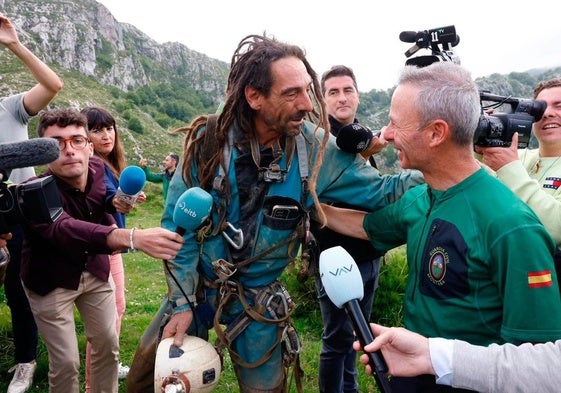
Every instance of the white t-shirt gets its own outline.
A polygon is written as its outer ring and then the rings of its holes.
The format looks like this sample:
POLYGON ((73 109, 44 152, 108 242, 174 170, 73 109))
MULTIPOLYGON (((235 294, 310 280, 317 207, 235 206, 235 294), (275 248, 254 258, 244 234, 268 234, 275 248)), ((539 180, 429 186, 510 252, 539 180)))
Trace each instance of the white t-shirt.
MULTIPOLYGON (((10 143, 23 141, 29 139, 27 127, 29 120, 33 117, 26 112, 23 102, 24 92, 4 98, 0 102, 0 143, 10 143)), ((9 179, 14 183, 20 183, 36 175, 33 167, 26 168, 20 168, 12 170, 9 179)))

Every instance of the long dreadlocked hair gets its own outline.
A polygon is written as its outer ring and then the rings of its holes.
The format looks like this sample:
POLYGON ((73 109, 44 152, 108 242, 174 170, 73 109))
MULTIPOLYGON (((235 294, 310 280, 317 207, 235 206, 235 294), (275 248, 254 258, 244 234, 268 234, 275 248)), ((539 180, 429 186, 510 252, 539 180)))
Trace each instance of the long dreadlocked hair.
MULTIPOLYGON (((329 132, 325 132, 321 141, 316 135, 319 128, 329 127, 324 101, 317 75, 307 60, 304 52, 300 47, 280 42, 273 38, 257 35, 249 35, 241 40, 232 57, 226 92, 226 99, 222 110, 217 120, 214 141, 219 148, 210 158, 198 163, 198 179, 200 184, 204 186, 212 183, 218 165, 225 167, 223 151, 227 138, 229 127, 235 123, 250 137, 253 133, 253 119, 254 111, 249 105, 245 97, 245 87, 250 86, 268 97, 274 81, 271 72, 271 66, 275 61, 289 57, 296 57, 302 61, 312 79, 312 87, 310 93, 315 109, 308 114, 308 120, 316 125, 314 135, 320 146, 318 151, 312 151, 312 155, 317 154, 316 159, 309 182, 310 191, 320 219, 325 222, 325 218, 316 193, 316 186, 319 170, 322 164, 324 150, 329 136, 329 132)), ((182 176, 186 184, 192 185, 191 164, 201 150, 204 138, 193 131, 206 123, 207 116, 199 116, 187 127, 178 129, 173 133, 187 132, 184 143, 182 176)), ((226 191, 228 194, 230 189, 226 178, 226 191)))

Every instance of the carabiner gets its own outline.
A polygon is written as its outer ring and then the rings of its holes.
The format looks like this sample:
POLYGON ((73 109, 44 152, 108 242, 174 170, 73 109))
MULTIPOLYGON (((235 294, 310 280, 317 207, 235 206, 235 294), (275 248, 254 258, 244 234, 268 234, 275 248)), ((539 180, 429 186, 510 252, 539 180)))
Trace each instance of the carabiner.
POLYGON ((221 231, 223 236, 235 249, 240 250, 243 246, 244 242, 243 233, 242 229, 238 229, 233 226, 230 222, 226 222, 227 226, 231 230, 235 233, 235 238, 237 238, 238 242, 237 244, 225 231, 221 231))

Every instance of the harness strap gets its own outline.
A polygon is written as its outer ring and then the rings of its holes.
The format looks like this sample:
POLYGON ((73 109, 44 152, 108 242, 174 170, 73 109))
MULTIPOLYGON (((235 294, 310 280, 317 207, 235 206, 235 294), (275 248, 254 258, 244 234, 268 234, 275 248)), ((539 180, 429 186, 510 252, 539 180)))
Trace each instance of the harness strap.
POLYGON ((270 248, 262 252, 244 260, 234 264, 230 263, 230 269, 223 269, 223 267, 213 263, 213 271, 219 278, 216 280, 218 283, 223 282, 227 279, 231 278, 238 270, 238 269, 247 265, 267 255, 288 243, 293 241, 300 236, 300 231, 296 230, 289 236, 282 241, 276 244, 270 248), (224 270, 229 271, 229 275, 224 273, 224 270))
POLYGON ((306 142, 301 132, 296 135, 297 152, 299 165, 300 176, 302 183, 302 198, 301 202, 302 206, 306 207, 306 200, 309 193, 309 187, 308 180, 309 172, 308 159, 308 155, 306 146, 306 142))
MULTIPOLYGON (((277 337, 275 343, 256 361, 251 363, 244 361, 238 353, 232 349, 231 345, 234 339, 252 322, 247 310, 252 308, 246 307, 247 303, 244 297, 243 286, 237 282, 235 286, 229 285, 227 287, 228 289, 225 294, 221 299, 215 314, 213 323, 215 331, 219 340, 228 350, 233 361, 245 368, 255 368, 260 366, 266 362, 271 356, 276 347, 281 343, 283 334, 283 329, 277 329, 277 337), (235 337, 223 330, 220 324, 220 318, 223 309, 230 299, 231 296, 236 296, 242 303, 246 312, 238 323, 240 326, 236 329, 237 333, 235 337)), ((280 324, 286 321, 286 317, 277 321, 260 315, 257 311, 251 310, 251 318, 259 314, 260 322, 269 323, 280 324)), ((264 306, 261 311, 265 312, 264 306)))

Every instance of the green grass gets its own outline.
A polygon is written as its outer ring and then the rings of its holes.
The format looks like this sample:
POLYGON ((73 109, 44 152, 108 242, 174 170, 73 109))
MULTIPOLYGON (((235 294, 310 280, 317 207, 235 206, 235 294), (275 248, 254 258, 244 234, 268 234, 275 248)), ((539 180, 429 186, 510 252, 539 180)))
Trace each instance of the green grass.
MULTIPOLYGON (((123 319, 120 340, 122 362, 130 365, 140 337, 156 312, 166 291, 166 285, 161 261, 137 252, 124 255, 126 278, 126 294, 127 308, 123 319)), ((301 365, 305 373, 303 384, 305 392, 318 392, 317 372, 318 358, 321 345, 321 317, 312 280, 308 280, 304 285, 299 283, 292 272, 287 271, 282 277, 297 305, 294 315, 294 321, 302 343, 301 365)), ((401 304, 404 291, 406 269, 403 250, 399 249, 388 253, 387 262, 382 268, 380 286, 377 292, 371 320, 391 325, 399 325, 401 321, 401 304)), ((13 364, 13 348, 9 308, 7 307, 3 290, 0 290, 0 391, 6 391, 13 374, 8 374, 8 370, 13 364)), ((159 225, 163 206, 161 194, 161 186, 148 183, 145 190, 148 196, 146 203, 137 207, 127 218, 127 226, 131 227, 146 228, 159 225)), ((47 379, 48 365, 47 351, 40 339, 38 365, 34 380, 32 392, 49 392, 47 379)), ((237 391, 237 384, 229 357, 225 354, 225 367, 215 392, 222 393, 237 391)), ((358 365, 360 392, 376 392, 374 379, 364 373, 364 366, 358 365)), ((76 314, 81 354, 85 353, 85 340, 79 314, 76 314)), ((125 392, 125 381, 120 381, 119 392, 125 392)), ((296 392, 295 385, 292 381, 290 392, 296 392)), ((211 343, 216 336, 211 331, 211 343)), ((81 380, 83 384, 83 365, 81 380)))

